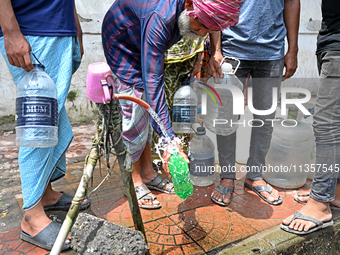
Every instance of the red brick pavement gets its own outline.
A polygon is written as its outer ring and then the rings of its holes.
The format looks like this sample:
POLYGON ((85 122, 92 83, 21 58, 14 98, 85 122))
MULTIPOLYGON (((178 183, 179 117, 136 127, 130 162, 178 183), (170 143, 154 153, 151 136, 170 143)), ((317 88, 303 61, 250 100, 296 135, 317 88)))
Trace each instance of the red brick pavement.
MULTIPOLYGON (((283 199, 283 204, 278 206, 272 206, 265 203, 252 192, 243 190, 244 176, 238 176, 230 205, 223 208, 211 202, 210 197, 213 186, 205 187, 194 187, 194 195, 184 200, 175 195, 170 195, 158 192, 154 192, 163 207, 157 210, 147 210, 141 209, 142 216, 151 253, 156 254, 203 254, 218 247, 222 247, 250 236, 264 230, 280 224, 283 219, 302 207, 294 201, 293 197, 296 191, 279 189, 279 192, 283 199)), ((131 215, 127 200, 122 191, 123 183, 120 178, 120 173, 118 167, 116 167, 109 180, 104 183, 95 194, 91 195, 91 209, 96 216, 126 227, 133 227, 131 215)), ((45 250, 36 247, 20 240, 20 227, 0 233, 0 254, 48 254, 45 250)), ((75 132, 75 139, 66 155, 70 163, 74 157, 84 156, 90 148, 92 128, 82 127, 79 132, 75 132)), ((71 192, 75 192, 82 173, 83 162, 75 164, 69 164, 66 177, 56 184, 57 189, 71 192)), ((102 174, 97 167, 94 174, 93 189, 102 179, 106 172, 104 165, 102 163, 102 174)), ((7 151, 11 153, 7 158, 11 158, 17 151, 12 149, 7 151)), ((3 154, 4 149, 0 147, 0 155, 3 154)))

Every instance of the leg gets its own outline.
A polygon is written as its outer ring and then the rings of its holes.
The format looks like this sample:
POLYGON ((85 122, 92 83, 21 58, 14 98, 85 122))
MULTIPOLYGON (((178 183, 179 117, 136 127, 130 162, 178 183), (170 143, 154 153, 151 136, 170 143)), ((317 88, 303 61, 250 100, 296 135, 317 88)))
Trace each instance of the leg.
MULTIPOLYGON (((131 174, 132 176, 133 182, 135 187, 137 187, 143 184, 144 183, 141 176, 141 159, 140 159, 134 163, 133 164, 133 170, 131 174)), ((160 202, 158 200, 154 199, 144 199, 142 198, 138 200, 139 205, 158 206, 160 205, 160 202)), ((150 196, 151 197, 152 197, 152 193, 150 192, 146 194, 150 196)))
MULTIPOLYGON (((236 180, 236 171, 232 171, 235 166, 235 160, 236 138, 236 132, 228 136, 223 136, 217 135, 216 137, 219 156, 219 163, 221 168, 220 179, 221 179, 220 184, 223 187, 234 187, 234 180, 236 180)), ((213 198, 219 202, 222 202, 226 204, 230 203, 232 193, 225 194, 223 199, 223 194, 218 190, 214 189, 211 195, 213 198)))
MULTIPOLYGON (((235 163, 236 139, 236 132, 228 136, 224 136, 218 135, 216 137, 219 156, 219 162, 221 169, 220 180, 221 178, 220 185, 223 187, 234 187, 234 180, 236 180, 236 171, 234 171, 235 163)), ((251 65, 249 65, 249 61, 242 61, 236 75, 244 84, 251 71, 251 65)), ((211 195, 211 197, 218 201, 218 202, 222 202, 226 205, 230 203, 232 193, 228 193, 224 195, 218 190, 214 189, 211 195)))
MULTIPOLYGON (((275 119, 275 111, 268 115, 258 115, 254 114, 254 119, 258 119, 263 121, 263 126, 257 122, 253 122, 254 126, 258 125, 260 127, 253 127, 252 129, 250 149, 250 155, 246 165, 252 170, 247 173, 245 182, 251 186, 266 186, 267 184, 262 177, 262 168, 265 164, 265 158, 269 149, 271 140, 272 131, 273 129, 271 121, 266 121, 266 119, 275 119)), ((249 95, 249 96, 253 103, 253 107, 257 110, 267 110, 274 106, 276 110, 277 101, 273 102, 273 88, 277 88, 278 92, 279 90, 281 82, 283 69, 283 59, 275 61, 268 61, 254 62, 256 65, 252 73, 253 83, 253 96, 249 95)), ((279 197, 277 190, 272 189, 271 194, 267 192, 259 192, 270 202, 278 201, 279 197)))
MULTIPOLYGON (((151 144, 147 143, 145 148, 140 158, 141 168, 140 175, 142 180, 144 184, 149 184, 158 174, 154 171, 151 158, 151 144)), ((159 189, 165 190, 163 191, 165 192, 170 192, 170 194, 174 194, 174 187, 172 183, 168 181, 169 182, 159 189)))
MULTIPOLYGON (((327 171, 316 171, 312 185, 312 189, 310 194, 310 198, 307 203, 300 211, 304 215, 312 217, 321 221, 329 221, 332 216, 329 204, 330 202, 339 203, 339 200, 335 201, 335 195, 340 193, 335 191, 337 185, 338 171, 334 172, 334 168, 339 166, 340 162, 340 98, 339 100, 340 92, 339 79, 340 77, 338 67, 340 63, 340 57, 339 52, 324 52, 318 55, 318 62, 320 74, 320 83, 317 96, 316 107, 316 111, 314 117, 314 129, 316 141, 316 166, 322 166, 327 171)), ((292 215, 283 221, 283 224, 288 225, 290 229, 301 231, 307 231, 317 225, 313 222, 299 219, 292 220, 292 215)))

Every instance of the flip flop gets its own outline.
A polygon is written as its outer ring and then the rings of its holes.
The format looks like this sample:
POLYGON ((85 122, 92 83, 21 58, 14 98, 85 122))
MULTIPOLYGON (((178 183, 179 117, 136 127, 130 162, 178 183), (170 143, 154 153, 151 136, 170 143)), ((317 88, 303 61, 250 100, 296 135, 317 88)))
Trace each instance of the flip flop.
POLYGON ((299 198, 300 197, 309 197, 309 194, 302 195, 296 194, 295 193, 294 199, 296 202, 306 205, 306 202, 301 201, 299 198))
MULTIPOLYGON (((40 247, 46 250, 50 251, 52 248, 56 240, 62 225, 56 222, 52 221, 49 225, 44 228, 44 229, 34 236, 32 236, 23 231, 21 231, 21 239, 25 241, 40 247)), ((68 243, 65 243, 62 249, 62 251, 66 250, 71 248, 71 241, 68 241, 68 243)))
POLYGON ((332 211, 333 210, 340 211, 340 207, 334 205, 330 203, 330 207, 332 211))
POLYGON ((267 193, 271 194, 273 189, 271 185, 267 184, 266 186, 252 186, 245 182, 244 185, 244 187, 249 189, 253 191, 261 198, 266 202, 271 205, 278 205, 282 204, 282 199, 280 195, 278 198, 278 200, 272 202, 266 199, 260 192, 269 192, 267 193))
MULTIPOLYGON (((228 203, 223 202, 224 199, 226 194, 230 194, 233 193, 234 189, 234 187, 224 187, 220 184, 219 184, 217 185, 216 185, 214 189, 221 193, 223 195, 222 200, 223 201, 219 201, 216 199, 211 195, 211 200, 215 203, 223 207, 228 206, 230 202, 228 203)), ((231 202, 231 199, 230 200, 231 202)))
POLYGON ((172 182, 158 174, 155 178, 148 183, 144 184, 150 189, 155 190, 165 193, 170 194, 175 194, 174 190, 174 186, 172 182), (164 188, 167 184, 167 188, 165 190, 164 188))
POLYGON ((288 225, 281 223, 280 227, 285 231, 296 234, 300 235, 307 234, 314 232, 317 230, 324 228, 329 227, 333 225, 333 220, 322 222, 312 217, 303 215, 298 211, 296 211, 292 219, 288 225), (300 219, 308 221, 310 221, 316 224, 317 225, 307 231, 299 231, 292 229, 289 228, 289 225, 296 219, 300 219))
MULTIPOLYGON (((144 200, 149 200, 154 201, 158 198, 153 194, 152 194, 150 190, 147 188, 145 184, 138 185, 140 186, 135 187, 136 197, 137 195, 137 200, 143 199, 144 200), (148 194, 150 193, 151 195, 148 194)), ((139 205, 140 208, 147 209, 157 209, 161 208, 161 204, 157 205, 139 205)))
MULTIPOLYGON (((72 203, 73 197, 63 192, 61 192, 62 194, 61 198, 54 204, 52 205, 44 206, 44 210, 47 211, 51 210, 56 211, 68 211, 72 203)), ((83 210, 88 208, 91 204, 90 200, 87 197, 87 201, 83 201, 80 206, 79 210, 83 210)))

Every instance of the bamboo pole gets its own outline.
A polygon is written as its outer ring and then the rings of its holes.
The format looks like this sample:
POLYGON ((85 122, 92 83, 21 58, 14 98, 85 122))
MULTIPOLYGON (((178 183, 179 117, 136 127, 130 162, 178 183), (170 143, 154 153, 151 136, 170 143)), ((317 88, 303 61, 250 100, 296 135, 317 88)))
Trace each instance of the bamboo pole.
MULTIPOLYGON (((51 251, 50 255, 58 255, 60 253, 77 214, 81 203, 86 197, 88 185, 88 181, 92 178, 93 172, 102 150, 105 150, 104 145, 104 139, 107 133, 105 129, 105 119, 108 119, 110 110, 110 105, 96 104, 100 113, 100 118, 97 124, 97 132, 92 142, 92 147, 86 159, 83 175, 74 198, 71 206, 62 225, 61 229, 51 251)), ((110 120, 109 131, 109 135, 112 141, 114 150, 117 157, 127 196, 134 224, 135 229, 141 231, 147 243, 144 227, 131 175, 132 167, 132 162, 131 157, 123 142, 121 132, 122 129, 121 124, 120 107, 114 100, 112 103, 112 116, 110 120)))

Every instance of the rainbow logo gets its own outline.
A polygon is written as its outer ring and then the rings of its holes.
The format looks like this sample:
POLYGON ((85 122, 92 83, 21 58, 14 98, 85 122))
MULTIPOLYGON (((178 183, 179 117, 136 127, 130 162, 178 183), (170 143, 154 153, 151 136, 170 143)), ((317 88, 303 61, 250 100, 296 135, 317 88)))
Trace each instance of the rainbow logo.
MULTIPOLYGON (((217 97, 222 107, 222 102, 220 97, 216 90, 214 88, 207 84, 203 82, 196 82, 199 84, 203 85, 207 87, 212 91, 214 92, 214 93, 217 97)), ((212 93, 206 89, 198 87, 196 87, 202 90, 208 94, 210 95, 210 96, 213 100, 216 106, 217 106, 216 100, 215 99, 212 93)))

